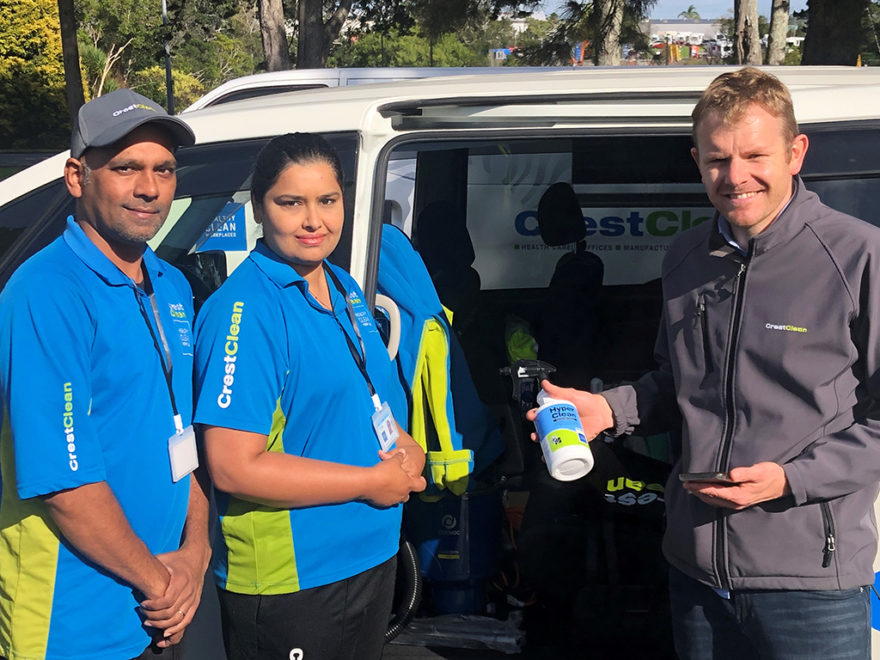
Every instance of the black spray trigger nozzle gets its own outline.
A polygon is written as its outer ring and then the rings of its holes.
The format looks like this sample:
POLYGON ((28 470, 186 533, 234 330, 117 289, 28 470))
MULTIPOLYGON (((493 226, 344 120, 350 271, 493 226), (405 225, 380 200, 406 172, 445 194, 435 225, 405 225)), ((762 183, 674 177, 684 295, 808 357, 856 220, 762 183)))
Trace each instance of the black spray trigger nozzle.
POLYGON ((537 393, 540 389, 541 381, 547 378, 557 370, 552 364, 538 360, 518 360, 508 367, 504 367, 499 370, 502 375, 510 376, 512 388, 512 397, 518 404, 522 413, 536 406, 537 393))

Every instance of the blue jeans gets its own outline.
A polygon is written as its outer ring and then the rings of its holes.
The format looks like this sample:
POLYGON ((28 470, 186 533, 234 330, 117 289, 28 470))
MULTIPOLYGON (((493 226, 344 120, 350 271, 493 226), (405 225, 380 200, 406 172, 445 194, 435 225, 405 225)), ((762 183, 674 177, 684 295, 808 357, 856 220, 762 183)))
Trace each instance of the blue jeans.
POLYGON ((724 599, 713 590, 671 567, 669 585, 674 643, 680 660, 736 660, 758 658, 770 660, 864 660, 870 657, 870 603, 868 586, 839 591, 742 590, 731 593, 730 599, 724 599))

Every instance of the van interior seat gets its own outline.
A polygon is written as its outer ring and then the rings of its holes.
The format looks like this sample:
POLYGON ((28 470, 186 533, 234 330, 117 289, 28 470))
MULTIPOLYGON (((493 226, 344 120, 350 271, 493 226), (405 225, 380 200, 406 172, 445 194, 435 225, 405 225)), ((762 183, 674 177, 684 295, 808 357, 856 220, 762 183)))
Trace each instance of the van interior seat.
POLYGON ((427 205, 419 214, 414 229, 414 243, 431 276, 441 302, 456 315, 467 316, 475 302, 480 289, 480 276, 472 266, 476 256, 466 225, 465 213, 449 201, 435 201, 427 205))
POLYGON ((427 268, 439 297, 444 306, 453 312, 452 327, 461 345, 475 385, 482 401, 487 404, 494 400, 500 383, 497 369, 505 364, 503 360, 497 363, 499 351, 503 349, 503 330, 496 332, 493 322, 493 313, 480 299, 480 275, 472 266, 475 259, 475 252, 466 224, 466 213, 448 200, 430 202, 417 214, 413 232, 413 242, 427 268))
POLYGON ((541 197, 537 212, 538 225, 542 239, 547 246, 556 247, 575 244, 574 251, 565 253, 557 262, 546 293, 536 325, 539 359, 553 364, 557 369, 555 380, 558 384, 588 389, 592 378, 598 374, 606 340, 601 325, 600 301, 604 275, 604 265, 600 257, 586 249, 586 230, 582 211, 574 190, 568 182, 557 182, 548 187, 541 197))

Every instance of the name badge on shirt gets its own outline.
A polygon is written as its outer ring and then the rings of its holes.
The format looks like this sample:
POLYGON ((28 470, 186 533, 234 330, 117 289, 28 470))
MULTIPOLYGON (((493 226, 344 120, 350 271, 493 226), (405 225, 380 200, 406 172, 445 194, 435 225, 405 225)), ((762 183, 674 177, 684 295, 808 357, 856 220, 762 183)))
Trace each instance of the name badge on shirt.
POLYGON ((372 414, 372 423, 377 437, 382 450, 386 452, 394 447, 399 434, 393 415, 387 402, 383 402, 379 408, 372 414))
POLYGON ((195 470, 198 466, 198 457, 194 432, 192 425, 190 425, 171 436, 168 441, 169 453, 173 482, 177 482, 195 470))

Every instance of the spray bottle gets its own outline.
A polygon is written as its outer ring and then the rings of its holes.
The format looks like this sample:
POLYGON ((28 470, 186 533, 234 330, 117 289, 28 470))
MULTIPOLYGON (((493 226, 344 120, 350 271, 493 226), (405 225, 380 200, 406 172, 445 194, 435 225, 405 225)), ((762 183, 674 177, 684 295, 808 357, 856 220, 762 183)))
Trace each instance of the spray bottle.
POLYGON ((594 458, 585 435, 575 406, 568 401, 551 397, 542 389, 537 395, 538 408, 535 419, 535 424, 545 462, 551 477, 561 481, 571 481, 586 475, 594 466, 594 458))

